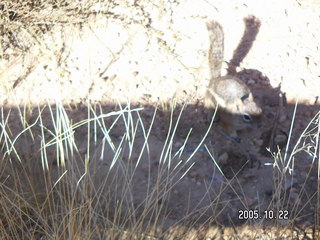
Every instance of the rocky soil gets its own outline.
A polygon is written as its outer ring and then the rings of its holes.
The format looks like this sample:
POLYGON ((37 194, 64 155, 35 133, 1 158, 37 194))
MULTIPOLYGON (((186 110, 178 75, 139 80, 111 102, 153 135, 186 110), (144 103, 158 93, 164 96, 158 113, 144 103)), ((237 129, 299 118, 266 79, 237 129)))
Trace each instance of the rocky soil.
MULTIPOLYGON (((220 225, 241 224, 248 221, 239 219, 239 210, 249 209, 268 210, 288 210, 294 223, 311 226, 317 218, 315 191, 317 193, 317 165, 314 153, 318 143, 312 136, 318 134, 315 129, 319 123, 320 65, 319 44, 320 37, 319 26, 320 2, 316 0, 254 1, 236 1, 232 3, 221 0, 164 2, 157 5, 147 2, 135 5, 125 2, 109 9, 100 2, 88 7, 91 12, 85 22, 54 23, 47 26, 46 31, 34 33, 34 27, 15 33, 14 45, 9 44, 11 40, 4 36, 2 40, 0 71, 0 103, 6 113, 12 108, 10 125, 13 129, 20 124, 17 109, 26 106, 36 115, 30 114, 30 122, 37 114, 37 106, 64 104, 73 122, 87 118, 87 105, 99 104, 104 113, 119 109, 119 102, 123 107, 130 103, 132 109, 142 107, 141 114, 145 127, 150 127, 154 110, 159 107, 149 139, 149 154, 144 153, 133 179, 133 205, 138 206, 155 183, 162 165, 166 165, 161 158, 169 128, 170 109, 175 108, 173 119, 177 121, 180 109, 184 108, 173 140, 172 157, 181 150, 181 155, 172 158, 171 167, 178 166, 179 161, 183 161, 183 167, 176 167, 172 181, 184 176, 172 189, 172 194, 164 198, 169 208, 163 216, 164 227, 168 228, 187 216, 190 222, 197 220, 203 223, 209 220, 220 225), (207 53, 209 42, 206 26, 208 19, 214 19, 223 26, 225 34, 225 56, 224 73, 231 70, 251 88, 258 104, 263 108, 262 126, 254 131, 240 133, 243 141, 236 143, 225 137, 220 128, 219 121, 215 121, 202 145, 197 149, 210 125, 212 113, 203 108, 203 96, 209 80, 207 53), (301 141, 307 143, 307 147, 288 160, 297 141, 311 119, 318 114, 301 141), (284 179, 279 178, 279 173, 288 162, 284 179), (276 162, 270 153, 278 153, 278 147, 282 152, 276 162), (277 196, 276 182, 281 187, 281 194, 277 196), (230 63, 235 64, 236 68, 230 70, 230 63), (289 129, 294 118, 292 134, 289 129), (293 117, 296 102, 298 111, 293 117), (286 157, 282 162, 280 156, 286 157), (289 148, 285 150, 289 140, 289 148)), ((107 143, 104 149, 98 144, 97 152, 104 151, 104 155, 93 167, 98 183, 102 181, 111 164, 110 159, 111 147, 107 143)), ((145 141, 142 128, 138 127, 135 144, 129 158, 122 160, 128 165, 137 163, 145 141)), ((124 133, 125 122, 119 121, 110 133, 114 145, 118 146, 124 133)), ((83 128, 76 133, 81 154, 87 154, 86 142, 81 141, 86 134, 87 129, 83 128)), ((95 141, 102 143, 105 136, 101 133, 95 141)), ((260 219, 257 223, 274 223, 266 219, 260 219)), ((290 221, 283 219, 276 224, 285 225, 290 221)), ((111 126, 113 117, 106 120, 107 126, 111 126)), ((55 9, 45 9, 45 14, 51 14, 55 9)), ((43 112, 50 123, 48 109, 43 112)), ((11 24, 19 24, 18 16, 11 24)), ((133 119, 137 121, 138 117, 134 112, 133 119)))

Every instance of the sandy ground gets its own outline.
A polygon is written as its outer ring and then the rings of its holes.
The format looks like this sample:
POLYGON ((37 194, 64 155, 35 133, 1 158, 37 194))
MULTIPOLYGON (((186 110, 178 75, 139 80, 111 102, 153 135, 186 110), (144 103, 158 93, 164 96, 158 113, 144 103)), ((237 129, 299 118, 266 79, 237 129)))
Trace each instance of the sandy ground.
MULTIPOLYGON (((132 152, 116 164, 114 169, 120 168, 121 164, 135 165, 140 157, 140 151, 144 152, 133 177, 132 198, 134 206, 140 206, 142 200, 158 180, 159 171, 171 160, 171 168, 182 165, 174 170, 173 182, 188 172, 174 187, 171 195, 162 197, 169 208, 163 215, 165 228, 185 217, 202 222, 211 221, 224 225, 245 223, 239 217, 239 209, 257 209, 262 212, 279 205, 290 212, 290 218, 301 224, 314 225, 316 199, 309 197, 317 191, 316 165, 312 163, 312 157, 306 153, 297 154, 290 163, 291 175, 287 170, 287 180, 282 185, 284 190, 280 202, 276 202, 274 183, 277 179, 277 168, 271 155, 265 149, 270 146, 272 151, 276 151, 276 144, 285 149, 293 114, 294 104, 298 100, 298 108, 289 153, 303 130, 319 110, 320 77, 319 32, 319 22, 320 2, 316 0, 298 1, 236 1, 230 4, 226 1, 214 0, 210 1, 189 1, 155 6, 148 2, 143 8, 137 7, 126 8, 122 5, 111 9, 108 15, 98 13, 90 15, 86 24, 55 24, 36 43, 27 31, 16 34, 20 46, 3 48, 0 69, 0 103, 5 110, 27 105, 31 108, 38 105, 61 103, 71 108, 67 110, 74 122, 87 117, 85 104, 101 103, 104 113, 119 108, 118 103, 125 105, 129 102, 135 107, 145 107, 141 113, 144 123, 149 127, 156 105, 160 107, 149 140, 149 153, 142 149, 145 141, 142 129, 138 127, 136 139, 132 152), (204 142, 195 153, 196 147, 201 141, 209 126, 211 114, 203 108, 203 95, 209 80, 207 53, 209 41, 205 22, 213 18, 223 26, 225 34, 225 62, 239 59, 239 55, 244 57, 235 74, 249 85, 263 110, 262 127, 254 131, 243 133, 241 144, 232 142, 221 133, 219 122, 215 122, 204 142), (170 115, 165 110, 175 106, 174 120, 184 104, 184 110, 175 135, 171 158, 161 158, 168 129, 167 123, 170 115), (181 155, 175 156, 183 145, 191 127, 192 132, 181 155), (251 18, 259 21, 252 33, 251 18), (239 44, 241 39, 247 39, 251 44, 239 44), (220 171, 213 159, 219 164, 220 171), (281 92, 284 98, 279 98, 281 92)), ((92 152, 104 152, 102 159, 96 161, 93 168, 98 182, 104 182, 111 165, 112 146, 102 144, 105 136, 101 133, 96 140, 99 144, 92 152)), ((124 122, 120 122, 109 132, 114 145, 118 146, 124 133, 124 122)), ((81 141, 87 129, 80 129, 76 134, 82 155, 87 153, 86 142, 81 141)), ((20 123, 13 110, 11 125, 20 123)), ((102 7, 97 4, 92 7, 93 11, 102 7)), ((284 220, 280 223, 285 225, 289 222, 284 220)), ((257 222, 269 223, 266 219, 257 222)), ((110 119, 105 122, 110 127, 110 119)))

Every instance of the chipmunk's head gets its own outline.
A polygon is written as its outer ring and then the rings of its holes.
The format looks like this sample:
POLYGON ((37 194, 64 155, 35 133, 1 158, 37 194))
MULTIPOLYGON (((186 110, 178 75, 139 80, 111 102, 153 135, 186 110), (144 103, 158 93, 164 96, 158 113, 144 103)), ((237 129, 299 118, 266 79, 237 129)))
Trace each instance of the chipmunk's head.
MULTIPOLYGON (((251 91, 246 84, 239 79, 235 77, 228 75, 215 80, 208 88, 206 94, 206 100, 210 103, 212 103, 212 106, 218 105, 219 116, 221 121, 221 124, 227 135, 231 136, 232 138, 236 138, 238 129, 239 130, 250 128, 252 129, 259 125, 261 121, 259 119, 262 112, 261 108, 257 104, 254 99, 251 91)), ((208 103, 209 107, 211 107, 208 103)))
POLYGON ((240 142, 240 138, 238 136, 238 131, 248 131, 258 129, 261 125, 261 115, 262 111, 260 107, 257 105, 252 96, 251 92, 244 95, 236 101, 233 105, 229 106, 229 109, 221 109, 219 115, 221 119, 221 123, 223 128, 228 135, 233 139, 240 142))
POLYGON ((256 103, 252 95, 252 93, 247 93, 242 96, 238 102, 237 107, 237 109, 242 116, 242 121, 245 123, 252 123, 252 121, 261 115, 262 111, 262 110, 256 103))
POLYGON ((236 117, 236 128, 239 129, 250 127, 254 126, 252 125, 257 125, 260 121, 260 117, 262 112, 261 108, 258 106, 254 100, 251 92, 249 92, 240 97, 234 107, 235 107, 234 112, 233 110, 234 116, 235 119, 236 117))

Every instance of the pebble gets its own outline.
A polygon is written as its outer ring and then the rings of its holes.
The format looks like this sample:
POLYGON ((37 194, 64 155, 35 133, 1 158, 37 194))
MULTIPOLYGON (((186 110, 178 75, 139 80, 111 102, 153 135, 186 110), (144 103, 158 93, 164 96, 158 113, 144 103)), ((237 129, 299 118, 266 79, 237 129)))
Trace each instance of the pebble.
POLYGON ((79 153, 81 154, 85 154, 87 151, 87 147, 82 147, 80 148, 79 149, 79 153))
POLYGON ((256 83, 253 79, 249 79, 248 81, 248 85, 254 85, 256 83))
POLYGON ((286 121, 281 124, 285 129, 288 129, 291 125, 291 121, 286 121))
POLYGON ((244 199, 246 203, 247 203, 249 207, 252 207, 258 203, 257 199, 252 198, 248 197, 244 197, 246 198, 244 199))
POLYGON ((269 79, 266 77, 262 79, 265 80, 260 83, 265 86, 269 86, 270 84, 269 79))
POLYGON ((300 174, 302 179, 307 179, 309 175, 308 172, 303 171, 302 170, 300 174))
POLYGON ((198 175, 199 174, 195 171, 191 171, 189 174, 190 177, 193 178, 197 177, 198 175))
POLYGON ((255 139, 254 141, 257 146, 261 147, 263 144, 263 139, 255 139))
POLYGON ((252 79, 260 79, 261 77, 261 73, 257 71, 255 71, 250 75, 254 78, 252 79))
POLYGON ((148 172, 149 170, 149 165, 147 164, 143 164, 141 168, 143 172, 148 172))
POLYGON ((287 138, 288 137, 283 134, 277 134, 274 140, 275 142, 275 144, 280 145, 282 143, 286 142, 287 138))
POLYGON ((287 116, 285 114, 281 114, 279 118, 279 123, 282 123, 286 121, 287 120, 287 116))
POLYGON ((223 165, 227 164, 228 160, 229 157, 227 152, 224 153, 218 157, 218 159, 219 163, 223 165))
POLYGON ((285 183, 283 187, 284 187, 284 190, 288 190, 290 188, 292 189, 290 190, 293 191, 297 192, 299 190, 294 189, 296 188, 291 188, 291 186, 292 187, 293 183, 293 181, 289 178, 285 183))
POLYGON ((145 185, 149 183, 148 182, 147 180, 142 180, 141 183, 141 185, 145 185))
POLYGON ((312 116, 312 111, 306 111, 302 114, 307 118, 311 118, 312 116))
POLYGON ((174 147, 177 148, 181 147, 183 144, 181 141, 178 141, 174 143, 174 147))

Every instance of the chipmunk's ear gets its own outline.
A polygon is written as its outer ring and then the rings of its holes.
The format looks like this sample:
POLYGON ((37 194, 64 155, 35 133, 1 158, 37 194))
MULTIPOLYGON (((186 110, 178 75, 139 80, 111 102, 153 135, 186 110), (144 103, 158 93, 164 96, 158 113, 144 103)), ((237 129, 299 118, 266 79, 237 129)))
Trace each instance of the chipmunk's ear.
POLYGON ((250 93, 246 94, 241 97, 241 101, 243 102, 247 99, 249 98, 249 94, 250 93))
POLYGON ((235 102, 236 105, 238 110, 239 110, 239 106, 243 105, 243 101, 245 101, 241 99, 243 98, 237 98, 235 102))
POLYGON ((208 89, 209 92, 213 97, 217 103, 219 105, 223 108, 227 107, 226 106, 226 101, 212 90, 213 89, 208 89))
POLYGON ((246 94, 241 97, 241 101, 243 102, 248 101, 254 101, 253 95, 250 93, 248 93, 246 94))

